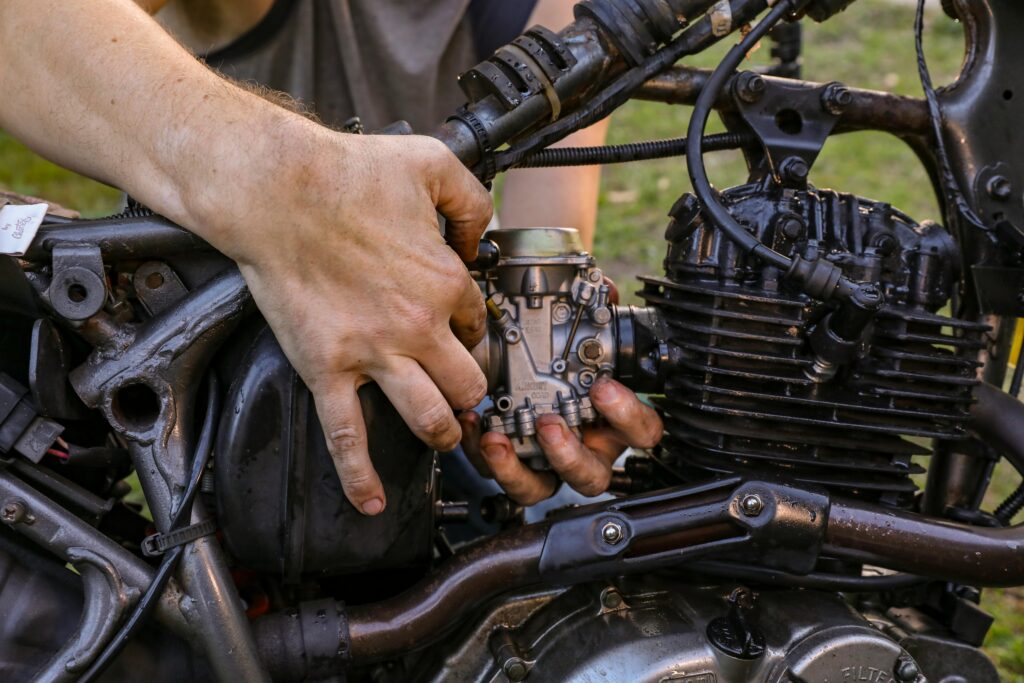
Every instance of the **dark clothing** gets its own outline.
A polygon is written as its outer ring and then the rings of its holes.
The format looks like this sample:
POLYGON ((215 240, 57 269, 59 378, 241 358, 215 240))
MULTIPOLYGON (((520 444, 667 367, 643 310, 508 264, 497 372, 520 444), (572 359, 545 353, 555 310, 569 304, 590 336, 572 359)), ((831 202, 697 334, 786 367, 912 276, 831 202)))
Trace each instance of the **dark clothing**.
POLYGON ((225 48, 206 56, 211 66, 240 81, 252 81, 288 93, 311 107, 326 124, 337 126, 357 114, 369 131, 403 118, 418 132, 430 132, 465 101, 455 77, 478 61, 479 50, 490 52, 520 34, 537 0, 277 0, 267 15, 256 27, 225 48))

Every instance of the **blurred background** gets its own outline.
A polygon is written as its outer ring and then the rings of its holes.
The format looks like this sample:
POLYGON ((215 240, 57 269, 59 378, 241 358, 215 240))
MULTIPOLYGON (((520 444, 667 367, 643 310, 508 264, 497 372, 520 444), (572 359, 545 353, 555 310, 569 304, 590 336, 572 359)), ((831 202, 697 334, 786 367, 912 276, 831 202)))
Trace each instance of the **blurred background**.
MULTIPOLYGON (((860 0, 854 7, 823 25, 805 23, 804 78, 821 82, 838 80, 848 85, 917 96, 921 93, 915 63, 913 34, 914 0, 860 0)), ((660 274, 666 214, 678 196, 690 189, 682 158, 608 167, 604 169, 595 252, 599 264, 619 285, 625 303, 635 303, 635 275, 660 274)), ((860 133, 830 138, 810 177, 817 186, 833 188, 890 203, 919 221, 940 218, 935 197, 925 174, 910 150, 895 138, 879 133, 860 133)), ((0 131, 0 188, 55 201, 92 218, 116 211, 121 193, 55 166, 35 155, 0 131)), ((995 660, 1005 681, 1024 683, 1024 588, 985 591, 982 604, 997 620, 986 641, 986 651, 995 660)), ((610 144, 684 136, 690 112, 687 108, 635 101, 613 114, 609 140, 610 144)), ((954 80, 964 54, 961 28, 942 14, 937 1, 930 1, 925 41, 930 68, 936 85, 954 80)), ((708 172, 716 186, 724 188, 744 182, 745 169, 738 151, 707 155, 708 172)), ((1008 467, 997 471, 990 495, 990 510, 1017 486, 1019 477, 1008 467)), ((724 53, 725 45, 687 64, 713 67, 724 53)), ((750 57, 751 66, 768 61, 767 45, 750 57)), ((721 126, 712 126, 710 132, 720 132, 721 126)))

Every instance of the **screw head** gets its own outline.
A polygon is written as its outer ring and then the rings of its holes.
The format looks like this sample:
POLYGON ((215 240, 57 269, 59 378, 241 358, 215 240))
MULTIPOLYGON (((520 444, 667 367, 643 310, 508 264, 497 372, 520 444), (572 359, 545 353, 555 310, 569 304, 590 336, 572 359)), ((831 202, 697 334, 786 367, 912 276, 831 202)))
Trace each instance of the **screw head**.
POLYGON ((991 198, 1001 201, 1009 200, 1013 190, 1011 181, 1003 175, 996 175, 988 180, 986 187, 987 191, 991 198))
POLYGON ((528 673, 528 668, 525 662, 520 657, 511 657, 504 662, 503 671, 510 681, 521 681, 525 679, 528 673))
POLYGON ((604 349, 599 339, 593 338, 589 338, 581 342, 578 350, 578 354, 581 360, 586 363, 593 363, 598 361, 604 356, 604 349))
POLYGON ((623 537, 623 529, 617 522, 607 522, 603 527, 601 531, 602 540, 611 545, 619 544, 623 537))
POLYGON ((13 524, 20 522, 25 518, 26 512, 24 504, 19 501, 7 501, 0 510, 0 518, 4 523, 13 524))
POLYGON ((761 514, 764 508, 764 504, 761 498, 755 494, 751 494, 744 497, 740 504, 741 509, 744 515, 750 517, 755 517, 761 514))
POLYGON ((803 222, 795 216, 787 216, 782 219, 779 227, 783 236, 791 240, 799 238, 803 234, 804 228, 803 222))

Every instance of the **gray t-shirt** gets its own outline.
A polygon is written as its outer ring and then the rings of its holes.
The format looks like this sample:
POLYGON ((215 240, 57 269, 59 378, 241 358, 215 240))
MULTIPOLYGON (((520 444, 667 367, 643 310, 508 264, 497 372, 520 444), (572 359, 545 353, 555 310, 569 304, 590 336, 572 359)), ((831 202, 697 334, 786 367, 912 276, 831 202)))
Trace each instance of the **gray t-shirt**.
POLYGON ((467 11, 471 0, 278 0, 260 24, 232 44, 207 56, 210 65, 237 80, 252 81, 287 93, 309 105, 326 124, 336 126, 357 114, 368 131, 404 118, 418 132, 430 132, 465 101, 455 77, 477 61, 473 32, 467 11))

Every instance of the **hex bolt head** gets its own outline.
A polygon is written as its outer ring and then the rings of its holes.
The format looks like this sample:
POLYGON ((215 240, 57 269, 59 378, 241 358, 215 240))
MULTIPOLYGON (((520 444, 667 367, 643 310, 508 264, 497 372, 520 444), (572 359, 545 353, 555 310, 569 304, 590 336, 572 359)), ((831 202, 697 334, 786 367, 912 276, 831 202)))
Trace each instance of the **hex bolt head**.
POLYGON ((764 508, 764 504, 762 500, 758 495, 751 494, 744 497, 740 504, 741 509, 744 515, 750 517, 755 517, 761 514, 764 508))
POLYGON ((848 88, 839 83, 831 83, 826 88, 822 95, 822 106, 825 111, 835 116, 840 116, 851 103, 853 98, 848 88))
POLYGON ((779 170, 783 180, 790 183, 802 183, 807 180, 809 173, 809 167, 806 161, 797 157, 788 157, 782 163, 779 170))
POLYGON ((0 510, 0 520, 7 524, 15 524, 25 519, 26 513, 25 505, 20 501, 7 501, 0 510))
POLYGON ((623 538, 623 529, 618 523, 609 521, 604 525, 601 531, 601 535, 604 542, 610 545, 618 544, 623 538))
POLYGON ((738 96, 744 101, 750 103, 755 103, 761 99, 767 87, 766 83, 762 77, 754 72, 746 71, 739 75, 736 82, 736 91, 738 96))
POLYGON ((520 657, 511 657, 504 662, 503 671, 510 681, 521 681, 525 679, 528 673, 528 668, 525 662, 520 657))
POLYGON ((1003 175, 995 175, 987 181, 986 189, 991 198, 1000 201, 1005 201, 1011 198, 1013 189, 1011 181, 1003 175))
POLYGON ((794 240, 800 237, 804 231, 804 224, 797 216, 787 216, 782 219, 779 227, 783 236, 790 240, 794 240))

